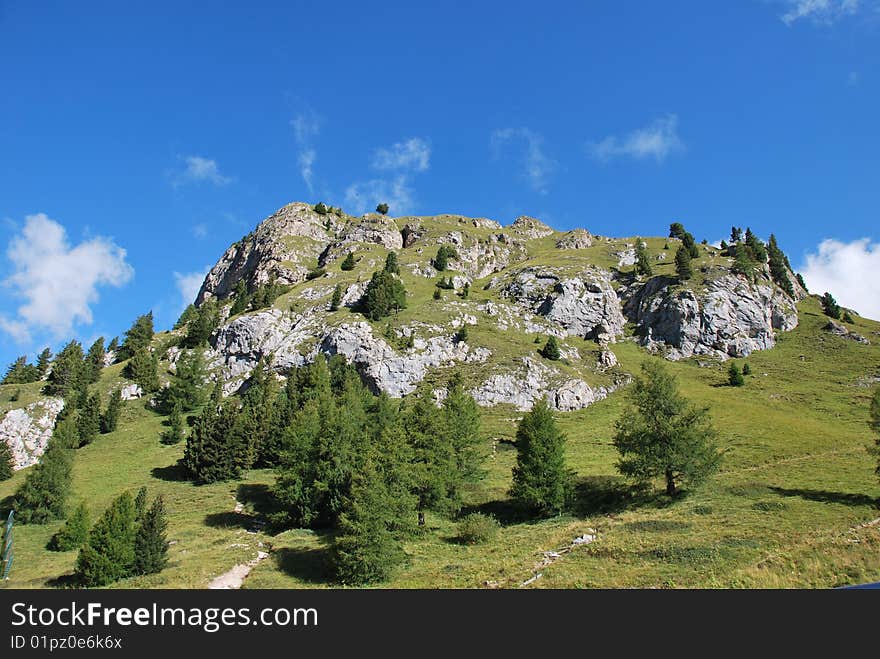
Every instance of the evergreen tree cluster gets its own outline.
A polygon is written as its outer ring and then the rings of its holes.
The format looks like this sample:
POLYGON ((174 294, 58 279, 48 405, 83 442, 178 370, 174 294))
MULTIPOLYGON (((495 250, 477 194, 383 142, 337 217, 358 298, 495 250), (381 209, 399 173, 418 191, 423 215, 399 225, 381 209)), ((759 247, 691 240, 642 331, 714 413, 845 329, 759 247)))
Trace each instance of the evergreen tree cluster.
POLYGON ((406 308, 406 290, 403 284, 397 276, 385 270, 374 272, 360 301, 360 305, 365 315, 372 320, 377 320, 386 317, 399 310, 406 308))
POLYGON ((125 332, 124 339, 117 353, 117 360, 122 361, 133 358, 137 352, 147 350, 152 342, 154 335, 154 329, 153 314, 151 310, 150 312, 137 318, 129 329, 125 332))
MULTIPOLYGON (((230 317, 249 311, 255 311, 272 306, 276 299, 290 290, 290 286, 279 284, 273 275, 269 281, 256 287, 251 293, 244 279, 239 279, 232 294, 233 303, 230 312, 230 317)), ((204 343, 219 323, 219 317, 216 323, 208 322, 204 324, 211 327, 203 339, 204 343)), ((213 320, 213 309, 209 309, 207 321, 213 320)), ((209 300, 205 300, 202 307, 208 304, 209 300)), ((194 316, 195 320, 199 316, 194 316)))
POLYGON ((26 355, 20 357, 10 364, 0 384, 27 384, 38 381, 44 377, 48 371, 51 361, 51 351, 47 348, 40 353, 36 364, 32 364, 28 363, 26 355))
POLYGON ((146 488, 142 488, 134 501, 128 491, 117 497, 80 542, 80 548, 75 567, 75 575, 80 585, 87 587, 101 587, 131 576, 159 573, 167 563, 168 542, 166 537, 167 523, 163 498, 158 495, 148 507, 146 488))
POLYGON ((79 443, 75 420, 67 418, 59 422, 56 427, 40 462, 29 470, 25 480, 13 496, 13 507, 16 513, 16 519, 22 524, 45 524, 53 520, 65 518, 67 502, 70 491, 73 460, 73 450, 79 443))
POLYGON ((823 308, 823 312, 828 316, 834 319, 840 319, 843 311, 831 293, 826 292, 821 299, 821 303, 823 308))
POLYGON ((433 265, 436 270, 442 272, 447 270, 450 260, 459 258, 457 251, 453 246, 443 244, 439 247, 436 255, 432 262, 433 265))

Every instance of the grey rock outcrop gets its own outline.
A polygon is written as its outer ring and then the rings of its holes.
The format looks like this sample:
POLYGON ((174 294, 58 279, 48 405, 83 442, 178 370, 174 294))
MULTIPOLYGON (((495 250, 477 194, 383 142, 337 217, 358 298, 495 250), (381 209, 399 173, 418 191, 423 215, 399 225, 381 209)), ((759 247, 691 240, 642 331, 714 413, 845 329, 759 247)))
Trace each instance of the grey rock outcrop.
POLYGON ((535 218, 527 216, 519 216, 508 228, 510 232, 526 239, 534 239, 541 238, 554 234, 554 230, 539 220, 535 218))
POLYGON ((611 285, 609 272, 596 268, 587 268, 577 277, 562 277, 552 269, 531 267, 519 271, 502 291, 502 295, 510 297, 539 315, 563 328, 567 334, 599 341, 612 341, 623 332, 625 321, 618 296, 611 285))
POLYGON ((593 236, 587 231, 583 229, 575 229, 566 233, 561 239, 556 242, 556 249, 585 249, 593 246, 593 236))
POLYGON ((746 357, 754 351, 772 348, 775 344, 775 331, 788 331, 797 326, 798 318, 793 300, 772 285, 753 284, 736 275, 725 275, 710 281, 699 291, 678 288, 676 279, 661 277, 652 278, 628 297, 624 306, 627 317, 637 325, 637 332, 642 338, 642 344, 653 349, 664 350, 669 359, 679 359, 697 355, 711 355, 724 359, 731 357, 746 357))
POLYGON ((17 470, 36 464, 45 450, 53 431, 57 418, 64 406, 64 401, 59 398, 49 398, 32 403, 25 408, 9 410, 0 422, 0 441, 7 443, 13 456, 13 468, 17 470))
POLYGON ((830 318, 828 322, 823 328, 826 331, 846 339, 852 340, 865 345, 869 345, 870 341, 862 335, 852 331, 840 323, 830 318))

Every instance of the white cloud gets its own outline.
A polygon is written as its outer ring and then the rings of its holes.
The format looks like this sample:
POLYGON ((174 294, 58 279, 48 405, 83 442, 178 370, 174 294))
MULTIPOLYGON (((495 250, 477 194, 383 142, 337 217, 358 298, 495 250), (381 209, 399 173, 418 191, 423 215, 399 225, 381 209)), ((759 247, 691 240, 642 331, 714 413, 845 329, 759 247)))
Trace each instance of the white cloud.
POLYGON ((387 203, 394 215, 404 215, 410 212, 414 206, 414 191, 410 186, 406 175, 400 175, 391 180, 377 179, 354 183, 345 190, 345 207, 355 214, 362 214, 374 210, 379 203, 387 203))
POLYGON ((880 243, 872 243, 869 237, 847 243, 828 238, 819 244, 817 253, 807 254, 805 265, 800 269, 810 291, 821 295, 825 292, 830 292, 842 306, 851 308, 860 314, 880 321, 880 279, 877 275, 880 270, 880 243))
POLYGON ((210 268, 206 267, 200 272, 195 272, 183 274, 176 272, 173 273, 176 285, 181 297, 181 310, 185 309, 188 305, 194 302, 198 294, 202 284, 210 268))
POLYGON ((18 318, 0 318, 0 328, 22 342, 28 341, 33 330, 46 330, 56 338, 69 336, 75 324, 91 324, 93 320, 91 306, 99 301, 98 287, 103 286, 121 287, 130 280, 134 272, 126 260, 126 251, 109 239, 100 237, 85 241, 72 248, 68 242, 64 227, 44 214, 28 215, 20 234, 11 239, 6 254, 13 267, 13 273, 3 284, 13 290, 13 295, 27 301, 17 310, 18 318))
POLYGON ((313 140, 319 135, 321 121, 319 117, 311 112, 299 114, 290 121, 298 148, 297 161, 300 173, 311 194, 314 190, 313 183, 313 166, 317 158, 317 152, 312 146, 313 140))
POLYGON ((490 147, 496 157, 511 144, 518 143, 522 145, 523 149, 520 158, 522 169, 522 175, 529 183, 533 189, 541 194, 547 194, 549 178, 556 169, 557 163, 545 154, 543 147, 543 136, 527 128, 521 127, 495 130, 492 134, 490 140, 490 147))
POLYGON ((186 163, 186 169, 177 175, 173 183, 174 187, 188 183, 208 182, 218 186, 226 185, 234 180, 232 178, 221 174, 217 161, 196 155, 179 157, 186 163))
POLYGON ((395 143, 390 148, 380 148, 375 151, 372 164, 373 168, 379 170, 411 170, 419 172, 427 170, 429 166, 431 150, 427 142, 420 138, 411 138, 402 142, 395 143))
POLYGON ((808 19, 816 23, 831 24, 843 17, 857 14, 861 7, 861 0, 784 0, 788 10, 779 17, 788 26, 802 19, 808 19))
POLYGON ((595 158, 606 161, 614 157, 631 157, 637 159, 654 158, 657 162, 661 162, 672 153, 683 150, 684 146, 678 134, 678 117, 673 113, 656 120, 648 126, 631 132, 622 138, 615 136, 608 136, 599 142, 588 145, 589 150, 595 158))
POLYGON ((209 232, 208 227, 205 223, 199 223, 199 224, 192 226, 192 232, 195 238, 201 239, 206 238, 209 232))

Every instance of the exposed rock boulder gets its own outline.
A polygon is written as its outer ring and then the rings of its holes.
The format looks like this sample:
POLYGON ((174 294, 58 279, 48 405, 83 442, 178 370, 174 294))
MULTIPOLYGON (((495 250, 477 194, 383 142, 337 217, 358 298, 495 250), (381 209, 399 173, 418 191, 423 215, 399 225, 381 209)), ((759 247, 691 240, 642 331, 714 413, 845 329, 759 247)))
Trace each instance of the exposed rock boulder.
POLYGON ((553 234, 554 230, 539 220, 528 216, 520 216, 509 227, 510 232, 526 239, 535 239, 545 237, 553 234))
POLYGON ((593 236, 587 231, 583 229, 575 229, 566 233, 556 244, 556 249, 584 249, 593 246, 593 236))
POLYGON ((567 334, 600 341, 612 341, 623 332, 625 321, 618 296, 611 285, 609 272, 597 268, 587 268, 576 278, 571 277, 563 278, 552 269, 531 267, 519 271, 501 293, 513 299, 550 321, 564 328, 567 334))
POLYGON ((601 351, 597 364, 597 367, 603 370, 606 370, 612 368, 618 364, 618 360, 614 352, 608 349, 605 349, 601 351))
POLYGON ((54 428, 56 420, 65 405, 61 398, 50 398, 35 402, 22 409, 9 410, 0 422, 0 440, 8 445, 13 456, 13 468, 17 470, 36 464, 45 450, 54 428))
POLYGON ((772 285, 752 284, 743 278, 732 275, 725 275, 706 283, 703 289, 697 292, 679 287, 676 280, 668 277, 653 277, 642 286, 628 292, 624 310, 628 318, 637 325, 637 332, 642 338, 643 345, 656 349, 666 349, 667 358, 678 359, 698 355, 711 355, 724 359, 731 357, 745 357, 755 350, 763 350, 775 346, 774 330, 788 331, 797 326, 798 318, 793 300, 772 285))
POLYGON ((830 318, 828 322, 823 328, 826 331, 843 338, 855 341, 862 344, 869 345, 870 343, 868 339, 860 334, 852 331, 840 323, 830 318))
POLYGON ((138 399, 142 397, 144 392, 139 384, 129 384, 124 386, 120 390, 120 396, 122 401, 128 401, 138 399))

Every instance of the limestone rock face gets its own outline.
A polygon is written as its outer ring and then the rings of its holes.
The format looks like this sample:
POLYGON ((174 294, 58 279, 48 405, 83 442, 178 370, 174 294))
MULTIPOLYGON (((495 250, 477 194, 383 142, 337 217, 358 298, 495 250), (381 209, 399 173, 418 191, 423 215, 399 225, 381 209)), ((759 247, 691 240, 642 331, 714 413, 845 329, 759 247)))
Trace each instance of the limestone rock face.
POLYGON ((583 229, 575 229, 566 233, 561 239, 556 242, 556 249, 585 249, 593 246, 593 236, 587 231, 583 229))
POLYGON ((126 401, 134 400, 143 397, 143 391, 139 384, 129 384, 124 386, 120 390, 120 394, 121 400, 126 401))
POLYGON ((228 249, 217 264, 209 271, 197 297, 196 304, 200 304, 210 296, 224 298, 232 292, 240 279, 244 279, 251 289, 270 280, 274 276, 280 284, 293 284, 302 281, 334 236, 332 232, 339 227, 339 219, 334 215, 319 215, 306 203, 292 203, 282 208, 261 223, 256 230, 228 249))
POLYGON ((399 355, 383 338, 375 337, 368 322, 345 324, 331 330, 321 342, 320 352, 332 355, 337 354, 344 356, 349 363, 353 363, 367 383, 376 391, 383 391, 393 397, 401 397, 412 392, 424 378, 429 369, 451 366, 457 363, 483 363, 491 354, 487 348, 472 348, 465 342, 455 342, 449 335, 415 340, 413 348, 399 355))
POLYGON ((680 359, 695 355, 711 355, 724 359, 731 357, 746 357, 754 351, 772 348, 775 344, 775 330, 788 331, 797 326, 798 318, 793 300, 773 286, 750 283, 743 278, 733 275, 726 275, 708 282, 702 291, 678 290, 675 279, 660 277, 652 278, 627 299, 624 308, 627 317, 638 325, 637 332, 642 338, 643 345, 657 349, 667 348, 665 355, 671 359, 680 359))
POLYGON ((13 469, 18 470, 36 464, 44 452, 53 432, 56 420, 65 405, 61 398, 50 398, 32 403, 25 408, 9 410, 0 422, 0 440, 8 445, 13 456, 13 469))
POLYGON ((612 341, 623 332, 625 321, 618 296, 611 285, 609 272, 596 268, 586 268, 578 278, 570 277, 564 278, 551 269, 533 268, 529 267, 518 272, 502 293, 563 328, 567 334, 599 341, 612 341))

